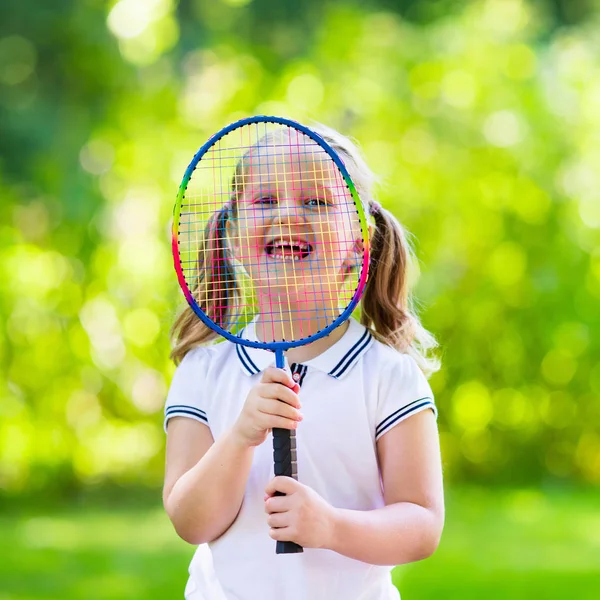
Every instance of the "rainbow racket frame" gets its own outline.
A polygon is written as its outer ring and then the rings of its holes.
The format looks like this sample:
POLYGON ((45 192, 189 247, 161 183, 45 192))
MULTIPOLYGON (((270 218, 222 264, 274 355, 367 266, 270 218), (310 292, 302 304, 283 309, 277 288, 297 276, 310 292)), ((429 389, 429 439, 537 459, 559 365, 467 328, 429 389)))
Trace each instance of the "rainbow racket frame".
MULTIPOLYGON (((285 368, 284 352, 291 348, 307 344, 326 336, 348 319, 357 306, 364 291, 367 282, 369 262, 369 247, 368 222, 364 207, 357 190, 342 160, 336 152, 320 135, 309 128, 295 121, 280 117, 259 115, 239 120, 227 126, 210 138, 197 152, 187 168, 179 188, 173 214, 172 245, 174 264, 180 286, 190 307, 205 325, 229 341, 246 346, 269 350, 275 352, 275 363, 278 368, 285 368), (178 234, 182 207, 188 185, 198 164, 206 153, 222 138, 235 129, 255 123, 269 123, 287 126, 300 132, 310 138, 327 153, 338 169, 353 199, 357 212, 364 246, 363 251, 363 262, 354 294, 345 309, 328 325, 314 334, 299 340, 263 342, 246 339, 223 328, 209 318, 196 301, 188 286, 182 266, 179 249, 178 234)), ((286 475, 296 478, 295 467, 295 433, 285 429, 273 429, 275 475, 286 475)), ((301 552, 303 548, 292 542, 277 542, 277 553, 288 553, 301 552)))

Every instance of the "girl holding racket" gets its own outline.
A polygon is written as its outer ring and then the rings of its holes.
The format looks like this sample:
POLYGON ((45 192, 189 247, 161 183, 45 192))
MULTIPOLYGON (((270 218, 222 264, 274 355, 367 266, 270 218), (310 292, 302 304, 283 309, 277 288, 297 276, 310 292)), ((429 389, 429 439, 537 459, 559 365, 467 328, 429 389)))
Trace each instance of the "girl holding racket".
POLYGON ((433 553, 439 543, 444 517, 441 465, 433 396, 426 377, 439 366, 427 353, 436 343, 410 310, 407 276, 410 252, 401 224, 372 198, 372 175, 354 144, 330 128, 309 129, 283 118, 258 117, 233 124, 209 140, 194 158, 180 189, 174 227, 174 258, 180 282, 190 306, 175 321, 173 358, 178 365, 166 403, 167 461, 163 499, 168 514, 181 538, 197 546, 185 594, 188 600, 388 600, 400 598, 390 576, 391 566, 423 559, 433 553), (221 333, 227 341, 206 346, 221 333), (359 321, 351 316, 361 299, 359 321))

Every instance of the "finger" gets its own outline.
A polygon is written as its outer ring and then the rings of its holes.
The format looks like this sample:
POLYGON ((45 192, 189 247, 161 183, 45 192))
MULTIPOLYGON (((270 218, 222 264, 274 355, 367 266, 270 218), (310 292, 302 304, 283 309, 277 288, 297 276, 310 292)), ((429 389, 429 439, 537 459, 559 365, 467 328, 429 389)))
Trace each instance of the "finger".
POLYGON ((264 398, 269 398, 279 400, 297 408, 301 406, 298 394, 281 384, 275 383, 261 384, 260 395, 264 398))
POLYGON ((259 412, 269 415, 278 416, 297 421, 301 421, 303 419, 303 415, 295 408, 277 399, 263 398, 262 402, 259 403, 257 407, 259 412))
POLYGON ((286 513, 276 513, 270 514, 267 518, 267 524, 272 528, 280 528, 289 526, 290 522, 290 517, 289 513, 285 512, 286 513))
POLYGON ((265 498, 265 511, 267 514, 280 513, 286 512, 290 510, 292 504, 291 500, 289 496, 279 496, 267 495, 265 498))
POLYGON ((280 429, 296 430, 298 426, 298 421, 294 419, 289 419, 269 414, 261 413, 261 417, 258 421, 258 426, 263 430, 271 430, 275 428, 280 429))
POLYGON ((292 378, 290 374, 286 370, 274 367, 268 367, 263 373, 261 380, 261 382, 266 383, 279 383, 289 388, 293 388, 296 384, 296 383, 292 378))
POLYGON ((289 495, 300 489, 301 484, 291 477, 281 476, 276 476, 268 483, 265 489, 265 493, 270 496, 273 496, 277 492, 289 495))
POLYGON ((271 528, 269 532, 270 537, 274 540, 281 541, 295 541, 294 536, 294 530, 289 527, 284 527, 280 528, 271 528))

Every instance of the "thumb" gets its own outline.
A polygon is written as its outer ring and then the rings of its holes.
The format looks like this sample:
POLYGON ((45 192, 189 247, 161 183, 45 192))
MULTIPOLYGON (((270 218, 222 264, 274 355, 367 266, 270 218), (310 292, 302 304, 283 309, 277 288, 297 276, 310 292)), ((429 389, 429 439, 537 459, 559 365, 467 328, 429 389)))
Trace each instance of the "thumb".
POLYGON ((269 497, 273 496, 277 492, 279 492, 288 495, 297 491, 300 485, 296 480, 290 477, 282 476, 276 476, 268 483, 265 489, 265 494, 269 497))

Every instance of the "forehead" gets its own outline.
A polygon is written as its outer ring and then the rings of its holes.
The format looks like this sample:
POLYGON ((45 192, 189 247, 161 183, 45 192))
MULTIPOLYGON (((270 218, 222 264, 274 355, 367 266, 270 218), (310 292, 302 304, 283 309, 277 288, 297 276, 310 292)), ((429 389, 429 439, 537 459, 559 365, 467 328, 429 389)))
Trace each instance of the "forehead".
POLYGON ((254 186, 269 183, 293 184, 295 182, 303 182, 303 184, 323 185, 329 187, 338 187, 343 180, 340 172, 330 156, 322 147, 310 138, 298 132, 291 132, 271 139, 268 143, 259 144, 245 159, 244 178, 244 183, 254 186))

